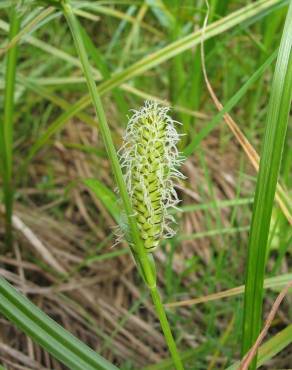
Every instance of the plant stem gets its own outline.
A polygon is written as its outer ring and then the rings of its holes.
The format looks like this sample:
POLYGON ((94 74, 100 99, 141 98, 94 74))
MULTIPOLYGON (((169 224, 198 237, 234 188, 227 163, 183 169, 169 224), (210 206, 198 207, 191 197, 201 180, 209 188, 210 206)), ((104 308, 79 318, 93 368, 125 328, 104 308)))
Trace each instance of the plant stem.
POLYGON ((67 331, 48 316, 7 282, 4 278, 0 277, 0 312, 4 315, 20 329, 65 365, 67 369, 76 370, 117 370, 119 369, 105 359, 67 331))
MULTIPOLYGON (((13 202, 13 188, 12 179, 13 167, 12 163, 13 159, 13 127, 14 105, 15 78, 16 72, 17 55, 18 47, 16 45, 9 49, 7 55, 5 79, 4 106, 4 110, 3 123, 0 132, 1 158, 2 156, 1 166, 1 170, 3 178, 4 202, 5 206, 5 230, 6 248, 10 249, 12 245, 12 224, 13 202)), ((16 7, 12 7, 10 15, 10 23, 9 40, 12 40, 18 33, 20 25, 20 19, 17 13, 16 7)))
POLYGON ((165 311, 157 286, 154 287, 150 289, 150 290, 153 302, 158 316, 160 321, 161 327, 163 331, 165 339, 172 357, 175 367, 179 370, 183 370, 183 365, 180 357, 177 351, 176 345, 171 331, 165 311))
POLYGON ((178 370, 182 370, 183 366, 181 361, 174 341, 171 332, 170 326, 156 286, 156 278, 154 261, 148 255, 141 240, 138 227, 136 221, 121 169, 116 151, 113 142, 111 134, 100 97, 92 75, 91 69, 85 48, 83 42, 78 21, 74 14, 69 1, 62 1, 63 10, 70 28, 78 55, 81 62, 83 71, 91 98, 92 102, 94 106, 99 123, 100 130, 112 167, 113 172, 116 180, 127 217, 131 233, 131 237, 135 248, 134 252, 134 257, 141 270, 141 274, 150 290, 157 313, 160 320, 163 332, 171 354, 178 370))

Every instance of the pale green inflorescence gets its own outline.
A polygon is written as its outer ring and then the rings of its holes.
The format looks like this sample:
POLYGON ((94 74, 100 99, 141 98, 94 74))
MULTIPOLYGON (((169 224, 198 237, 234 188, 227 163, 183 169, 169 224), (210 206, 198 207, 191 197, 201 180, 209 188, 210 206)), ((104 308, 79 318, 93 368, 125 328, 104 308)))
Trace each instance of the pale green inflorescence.
POLYGON ((124 143, 120 151, 121 164, 124 171, 124 175, 127 187, 135 214, 140 233, 141 238, 147 251, 151 252, 158 247, 161 239, 173 236, 174 232, 170 225, 175 221, 169 213, 169 209, 176 206, 179 201, 173 184, 173 180, 183 176, 177 169, 182 160, 176 146, 179 136, 175 128, 175 122, 168 114, 169 108, 165 107, 161 107, 155 102, 146 101, 144 106, 140 110, 135 111, 128 124, 124 138, 124 143))

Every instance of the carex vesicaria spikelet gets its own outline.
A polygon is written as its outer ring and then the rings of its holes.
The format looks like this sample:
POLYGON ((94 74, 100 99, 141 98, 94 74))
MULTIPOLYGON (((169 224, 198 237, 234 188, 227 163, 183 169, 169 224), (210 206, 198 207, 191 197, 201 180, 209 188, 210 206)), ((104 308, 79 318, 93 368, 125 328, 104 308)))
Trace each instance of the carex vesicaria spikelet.
POLYGON ((159 244, 161 239, 173 236, 174 232, 171 226, 174 220, 169 212, 169 208, 174 207, 179 201, 173 185, 173 178, 184 177, 177 169, 182 159, 179 154, 176 145, 179 139, 179 136, 175 128, 175 122, 168 114, 169 108, 165 107, 161 107, 155 102, 146 101, 144 107, 137 111, 136 110, 130 119, 124 137, 124 143, 121 149, 121 164, 124 174, 127 187, 139 229, 141 238, 147 251, 152 252, 159 244))

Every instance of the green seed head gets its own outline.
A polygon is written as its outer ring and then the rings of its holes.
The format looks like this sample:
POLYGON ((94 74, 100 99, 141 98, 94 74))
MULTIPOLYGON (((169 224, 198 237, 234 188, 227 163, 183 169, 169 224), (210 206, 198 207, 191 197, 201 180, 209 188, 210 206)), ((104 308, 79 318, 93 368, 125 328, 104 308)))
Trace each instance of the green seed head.
POLYGON ((173 236, 174 232, 170 226, 174 219, 169 213, 169 208, 174 207, 179 201, 173 185, 173 179, 179 177, 184 177, 177 169, 182 160, 176 147, 179 137, 175 128, 175 122, 168 114, 169 107, 160 107, 157 103, 147 101, 144 106, 139 111, 135 111, 128 124, 124 138, 124 144, 120 151, 121 164, 124 171, 124 176, 140 232, 140 236, 144 243, 145 248, 150 252, 154 250, 159 244, 161 239, 173 236))

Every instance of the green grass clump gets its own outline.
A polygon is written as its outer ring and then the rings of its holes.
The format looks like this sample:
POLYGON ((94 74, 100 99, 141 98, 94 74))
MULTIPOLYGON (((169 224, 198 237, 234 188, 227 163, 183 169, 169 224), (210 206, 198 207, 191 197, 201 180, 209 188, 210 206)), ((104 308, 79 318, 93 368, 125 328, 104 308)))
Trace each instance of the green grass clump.
MULTIPOLYGON (((18 46, 16 45, 9 49, 7 55, 5 77, 5 84, 4 105, 3 120, 0 127, 0 171, 3 181, 3 187, 5 211, 5 236, 7 249, 12 248, 12 224, 13 202, 14 195, 13 172, 13 130, 14 120, 15 86, 16 69, 18 53, 18 46)), ((20 26, 20 17, 16 9, 12 8, 10 11, 10 17, 9 40, 11 40, 18 34, 20 26)))

